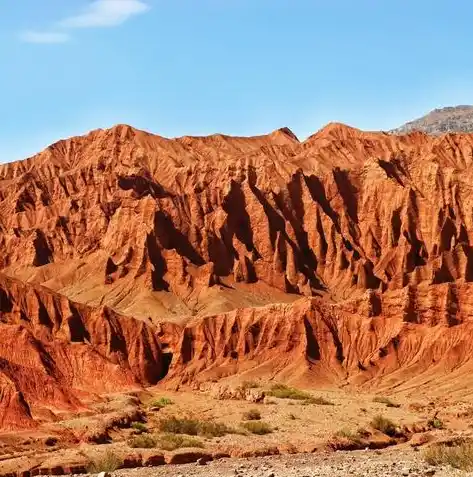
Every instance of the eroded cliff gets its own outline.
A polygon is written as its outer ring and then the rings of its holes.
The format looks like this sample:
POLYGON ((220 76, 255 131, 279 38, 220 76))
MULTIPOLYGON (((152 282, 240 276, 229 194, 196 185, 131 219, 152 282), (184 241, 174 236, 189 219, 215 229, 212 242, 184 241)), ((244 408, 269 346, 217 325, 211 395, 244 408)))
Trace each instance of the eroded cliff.
POLYGON ((238 138, 221 135, 167 139, 122 125, 60 142, 32 158, 0 167, 0 268, 3 274, 0 307, 5 338, 0 346, 6 422, 10 408, 24 409, 23 419, 28 420, 28 403, 38 401, 77 405, 70 390, 96 391, 156 382, 166 375, 166 384, 192 383, 233 373, 256 372, 280 379, 303 379, 308 385, 331 384, 393 385, 398 382, 423 384, 436 374, 461 373, 471 365, 470 351, 473 211, 471 198, 473 135, 450 134, 433 138, 417 132, 402 136, 366 132, 332 123, 302 143, 286 128, 261 137, 238 138), (22 381, 25 367, 35 371, 42 390, 37 396, 32 383, 22 381))

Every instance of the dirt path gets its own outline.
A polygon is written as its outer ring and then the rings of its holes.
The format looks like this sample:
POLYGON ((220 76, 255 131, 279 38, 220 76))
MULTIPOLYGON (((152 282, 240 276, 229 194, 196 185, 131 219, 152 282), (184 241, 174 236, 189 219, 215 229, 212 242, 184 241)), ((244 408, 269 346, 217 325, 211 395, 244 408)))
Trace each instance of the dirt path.
POLYGON ((206 465, 193 464, 176 466, 166 466, 155 468, 145 468, 117 471, 113 473, 114 477, 225 477, 368 477, 426 477, 430 476, 441 477, 461 477, 473 474, 449 468, 432 467, 423 461, 420 453, 407 450, 391 450, 380 452, 365 451, 344 453, 340 452, 328 454, 305 454, 242 459, 227 459, 211 462, 206 465))

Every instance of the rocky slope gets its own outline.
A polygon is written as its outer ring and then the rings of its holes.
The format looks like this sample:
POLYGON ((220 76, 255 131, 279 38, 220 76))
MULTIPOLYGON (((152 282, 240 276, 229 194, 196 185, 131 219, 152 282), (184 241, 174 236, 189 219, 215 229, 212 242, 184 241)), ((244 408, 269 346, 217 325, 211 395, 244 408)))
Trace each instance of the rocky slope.
POLYGON ((33 425, 32 409, 46 403, 55 406, 79 406, 83 395, 164 381, 168 386, 192 384, 237 373, 265 375, 280 380, 297 380, 308 385, 424 386, 436 379, 436 389, 466 386, 472 363, 470 350, 473 217, 472 186, 473 136, 452 134, 434 137, 418 132, 400 136, 384 133, 367 133, 339 124, 331 124, 302 143, 286 128, 253 139, 218 136, 167 139, 122 125, 57 143, 33 158, 0 166, 0 293, 1 327, 5 337, 0 345, 3 425, 33 425))
POLYGON ((437 135, 447 133, 473 133, 473 106, 469 105, 461 105, 463 106, 447 107, 436 109, 424 116, 408 123, 394 130, 393 133, 398 134, 405 134, 414 131, 421 131, 433 135, 437 135))

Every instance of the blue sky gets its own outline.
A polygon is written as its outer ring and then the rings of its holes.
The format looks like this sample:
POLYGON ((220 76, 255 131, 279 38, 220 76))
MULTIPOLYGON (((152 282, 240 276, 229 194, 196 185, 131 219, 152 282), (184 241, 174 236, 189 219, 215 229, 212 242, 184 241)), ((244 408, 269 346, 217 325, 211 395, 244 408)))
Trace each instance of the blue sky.
POLYGON ((126 123, 167 136, 220 133, 247 135, 265 133, 286 125, 303 139, 330 121, 340 121, 365 129, 389 129, 439 106, 473 103, 473 37, 471 33, 473 2, 453 0, 111 0, 1 0, 0 5, 0 162, 23 158, 62 138, 118 123, 126 123))

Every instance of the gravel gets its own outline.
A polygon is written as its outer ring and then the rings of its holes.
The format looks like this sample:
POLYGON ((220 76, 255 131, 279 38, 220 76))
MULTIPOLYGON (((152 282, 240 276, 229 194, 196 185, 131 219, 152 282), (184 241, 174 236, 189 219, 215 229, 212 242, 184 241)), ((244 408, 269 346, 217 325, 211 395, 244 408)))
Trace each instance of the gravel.
POLYGON ((466 472, 457 470, 450 467, 432 467, 423 461, 420 453, 408 451, 367 452, 339 452, 328 454, 304 454, 241 459, 226 459, 210 462, 205 465, 191 464, 186 465, 145 468, 117 471, 113 473, 113 477, 215 477, 351 477, 450 477, 473 476, 473 472, 466 472))

